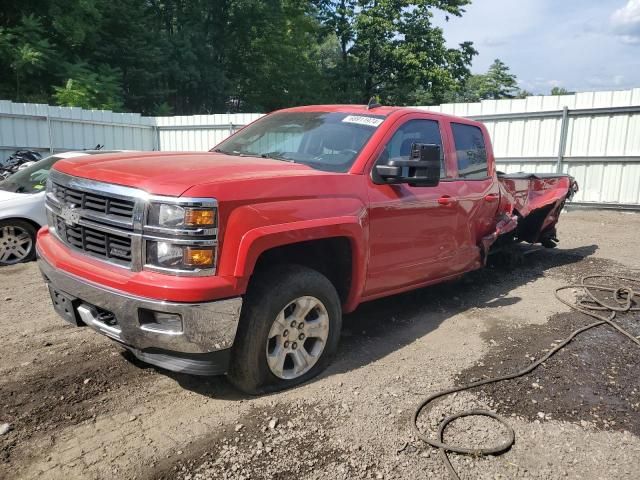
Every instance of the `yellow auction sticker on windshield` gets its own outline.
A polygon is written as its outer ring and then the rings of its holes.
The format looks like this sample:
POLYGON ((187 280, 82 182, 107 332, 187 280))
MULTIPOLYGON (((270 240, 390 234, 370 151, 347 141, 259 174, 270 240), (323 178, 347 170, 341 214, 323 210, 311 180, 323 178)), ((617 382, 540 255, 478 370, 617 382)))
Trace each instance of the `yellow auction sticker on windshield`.
POLYGON ((369 126, 378 127, 385 119, 373 117, 353 115, 349 115, 342 120, 342 122, 347 123, 351 123, 369 126))

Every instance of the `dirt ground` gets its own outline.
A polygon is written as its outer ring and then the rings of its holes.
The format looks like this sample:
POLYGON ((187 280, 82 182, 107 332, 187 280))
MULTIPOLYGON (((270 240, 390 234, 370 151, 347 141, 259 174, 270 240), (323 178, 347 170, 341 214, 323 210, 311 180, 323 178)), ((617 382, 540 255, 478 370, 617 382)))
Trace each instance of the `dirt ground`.
MULTIPOLYGON (((640 278, 640 214, 577 210, 564 213, 559 227, 560 245, 556 250, 534 250, 519 269, 488 268, 453 282, 366 304, 347 317, 336 362, 319 378, 291 391, 255 398, 240 395, 222 377, 205 379, 170 373, 138 364, 107 339, 91 331, 68 326, 54 314, 35 263, 0 268, 0 425, 8 423, 11 430, 0 435, 0 478, 5 479, 273 479, 390 479, 447 478, 436 452, 413 437, 408 423, 418 401, 433 391, 524 367, 573 330, 593 321, 573 312, 553 298, 554 289, 592 273, 622 273, 640 278)), ((443 415, 474 407, 494 409, 508 418, 516 433, 516 445, 502 456, 478 458, 450 455, 462 479, 553 478, 608 479, 637 478, 640 464, 640 348, 604 326, 583 335, 529 376, 443 399, 419 423, 432 432, 443 415)), ((468 418, 447 429, 446 440, 465 445, 493 443, 505 433, 491 420, 468 418)), ((638 314, 621 316, 620 323, 640 336, 638 314)))

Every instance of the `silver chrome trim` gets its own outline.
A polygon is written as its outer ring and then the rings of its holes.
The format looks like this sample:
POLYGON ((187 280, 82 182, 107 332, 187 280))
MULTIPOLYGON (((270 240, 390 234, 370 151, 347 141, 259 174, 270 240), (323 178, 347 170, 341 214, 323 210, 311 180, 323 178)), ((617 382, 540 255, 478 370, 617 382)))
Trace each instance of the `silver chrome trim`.
MULTIPOLYGON (((88 256, 93 259, 106 263, 110 265, 129 270, 138 271, 133 269, 133 258, 131 263, 117 260, 115 259, 106 259, 101 256, 88 251, 83 250, 65 242, 63 240, 58 233, 56 225, 52 221, 52 219, 48 218, 49 230, 53 237, 57 239, 61 243, 71 250, 88 256)), ((48 213, 55 213, 50 208, 46 205, 48 213)), ((132 252, 133 252, 135 236, 132 239, 132 252)))
MULTIPOLYGON (((126 201, 134 202, 133 213, 130 221, 110 215, 81 208, 77 209, 80 218, 76 224, 131 239, 131 263, 103 257, 67 244, 62 240, 55 230, 55 226, 51 228, 55 237, 69 248, 111 265, 128 268, 135 272, 151 270, 161 273, 179 276, 210 276, 215 274, 216 268, 185 270, 174 270, 147 264, 146 253, 146 240, 155 241, 169 241, 180 245, 209 246, 217 247, 218 228, 191 228, 186 227, 175 229, 146 224, 149 211, 152 204, 175 204, 187 207, 218 208, 217 200, 210 198, 176 197, 153 195, 139 189, 71 176, 54 170, 50 173, 47 185, 55 184, 80 191, 126 201)), ((46 191, 46 210, 59 217, 65 204, 53 195, 51 191, 46 191)), ((216 248, 216 259, 218 253, 216 248)))
POLYGON ((154 226, 152 225, 145 225, 144 229, 146 233, 147 232, 159 234, 165 234, 175 236, 217 236, 218 230, 217 228, 205 228, 183 229, 154 226))
POLYGON ((238 297, 217 301, 198 303, 177 303, 133 296, 121 291, 104 287, 55 268, 38 252, 38 264, 48 283, 55 289, 77 298, 86 308, 79 311, 82 319, 91 327, 127 346, 137 349, 155 348, 184 353, 208 353, 229 348, 233 345, 242 307, 242 298, 238 297), (182 316, 183 330, 180 334, 169 334, 142 328, 139 317, 139 309, 178 314, 182 316), (113 313, 118 323, 117 327, 108 326, 98 321, 91 311, 91 306, 98 307, 113 313))
POLYGON ((122 200, 129 200, 148 197, 148 193, 142 190, 134 188, 77 177, 71 176, 60 172, 56 170, 51 170, 49 177, 52 182, 60 184, 66 187, 92 193, 99 195, 106 195, 122 200))
POLYGON ((178 204, 181 206, 191 207, 214 208, 218 206, 217 200, 212 198, 177 197, 156 195, 147 194, 146 198, 149 203, 163 203, 178 204))
MULTIPOLYGON (((136 236, 142 236, 139 234, 133 233, 132 231, 119 229, 114 227, 103 224, 90 220, 87 216, 79 219, 76 223, 80 225, 109 233, 115 235, 128 238, 132 238, 136 236)), ((52 207, 46 203, 45 208, 55 214, 59 213, 52 207)), ((83 215, 84 210, 79 209, 80 214, 83 215)))
POLYGON ((159 242, 166 241, 179 245, 207 246, 213 246, 217 245, 217 240, 213 239, 203 239, 199 238, 189 239, 184 239, 176 238, 165 236, 161 236, 143 235, 142 237, 146 240, 159 242))
POLYGON ((187 270, 171 269, 150 264, 146 264, 143 266, 143 270, 151 271, 165 274, 175 276, 210 276, 214 274, 215 270, 214 268, 200 269, 187 270))
MULTIPOLYGON (((106 223, 118 227, 130 230, 134 228, 134 222, 125 220, 116 216, 107 214, 103 214, 87 209, 78 208, 77 210, 80 215, 84 218, 95 221, 99 223, 106 223)), ((63 206, 63 205, 51 192, 47 192, 46 197, 46 207, 58 215, 63 206)))
POLYGON ((122 332, 120 328, 107 325, 97 320, 97 313, 94 308, 86 304, 82 304, 77 309, 79 315, 81 319, 86 325, 91 327, 109 337, 118 341, 122 341, 120 337, 121 332, 122 332))

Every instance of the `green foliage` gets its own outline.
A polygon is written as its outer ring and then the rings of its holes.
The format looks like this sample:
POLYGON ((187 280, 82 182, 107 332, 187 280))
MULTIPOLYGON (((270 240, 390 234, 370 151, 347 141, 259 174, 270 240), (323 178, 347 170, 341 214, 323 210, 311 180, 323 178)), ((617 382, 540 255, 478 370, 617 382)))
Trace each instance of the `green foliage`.
POLYGON ((521 99, 523 99, 534 95, 534 93, 529 91, 525 89, 521 89, 518 93, 516 97, 516 98, 521 99))
POLYGON ((469 0, 327 0, 321 4, 319 17, 338 39, 340 50, 340 61, 336 64, 333 76, 339 87, 338 101, 365 102, 374 94, 379 95, 383 102, 397 104, 416 104, 442 101, 450 91, 470 75, 468 68, 473 57, 477 53, 470 42, 465 42, 456 49, 446 47, 442 29, 432 25, 433 9, 439 9, 453 15, 461 15, 469 0))
POLYGON ((550 94, 554 96, 567 95, 571 95, 576 93, 574 92, 568 91, 568 90, 562 87, 553 87, 550 93, 550 94))
POLYGON ((155 105, 154 106, 151 112, 152 116, 169 116, 173 115, 174 111, 173 107, 169 104, 166 102, 162 102, 162 103, 155 105))
POLYGON ((487 71, 486 78, 487 93, 491 99, 514 98, 518 93, 519 89, 517 85, 517 79, 515 75, 510 72, 509 67, 497 58, 487 71))
POLYGON ((269 111, 283 106, 320 102, 329 91, 323 80, 321 62, 331 57, 331 48, 322 51, 318 44, 319 26, 312 15, 313 11, 309 2, 298 0, 265 1, 261 0, 244 0, 231 3, 228 12, 228 21, 234 26, 227 40, 232 47, 232 54, 227 57, 224 66, 227 78, 231 79, 227 107, 233 110, 252 110, 269 111))
MULTIPOLYGON (((0 57, 13 73, 13 79, 14 95, 10 95, 17 100, 28 100, 38 96, 38 85, 34 80, 47 66, 52 54, 52 47, 47 38, 43 38, 45 34, 40 20, 32 15, 21 17, 20 23, 11 28, 0 28, 0 57)), ((2 91, 11 91, 9 77, 5 79, 2 91)))
POLYGON ((62 87, 55 87, 53 96, 57 104, 63 106, 73 106, 90 109, 118 110, 122 108, 122 100, 121 77, 120 72, 105 65, 99 67, 97 71, 93 72, 83 65, 74 65, 72 71, 71 76, 62 87))
POLYGON ((456 101, 469 102, 476 102, 488 99, 499 99, 522 98, 530 93, 519 89, 516 76, 510 72, 509 68, 505 63, 497 58, 490 67, 486 74, 471 75, 467 80, 456 97, 456 101))
POLYGON ((375 94, 385 104, 429 104, 468 96, 488 98, 517 95, 515 78, 501 62, 483 76, 470 75, 469 67, 476 52, 470 41, 453 48, 446 46, 443 30, 433 24, 434 11, 460 17, 471 0, 46 0, 10 0, 0 11, 0 98, 140 112, 147 114, 186 114, 231 111, 267 111, 288 106, 316 103, 365 103, 375 94))

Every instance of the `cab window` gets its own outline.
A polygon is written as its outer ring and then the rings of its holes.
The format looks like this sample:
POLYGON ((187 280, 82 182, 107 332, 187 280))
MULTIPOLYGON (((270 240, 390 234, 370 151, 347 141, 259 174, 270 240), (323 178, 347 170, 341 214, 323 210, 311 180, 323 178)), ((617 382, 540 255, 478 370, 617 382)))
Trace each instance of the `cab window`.
POLYGON ((466 179, 483 179, 488 177, 488 170, 487 155, 483 133, 481 129, 476 126, 456 123, 451 123, 452 131, 457 154, 458 177, 466 179))
POLYGON ((444 158, 444 150, 442 144, 442 139, 438 122, 434 120, 418 119, 408 121, 399 127, 385 147, 378 161, 380 163, 395 159, 400 159, 405 160, 409 159, 411 148, 414 143, 433 144, 440 146, 441 150, 441 178, 446 178, 446 172, 444 158))

